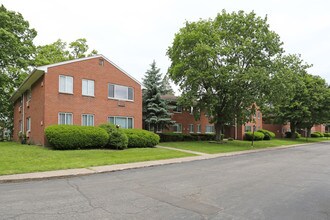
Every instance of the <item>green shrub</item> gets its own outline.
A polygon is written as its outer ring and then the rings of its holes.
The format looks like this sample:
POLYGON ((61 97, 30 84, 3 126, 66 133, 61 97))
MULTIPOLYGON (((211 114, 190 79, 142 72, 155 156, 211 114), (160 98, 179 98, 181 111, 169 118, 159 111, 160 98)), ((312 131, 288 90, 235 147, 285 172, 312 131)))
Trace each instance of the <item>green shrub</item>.
POLYGON ((128 138, 127 136, 122 129, 118 128, 113 124, 109 123, 105 124, 103 124, 99 125, 99 127, 105 130, 108 134, 108 141, 106 145, 104 146, 107 148, 117 149, 121 150, 127 148, 128 144, 128 138))
POLYGON ((275 133, 272 132, 264 129, 260 129, 256 132, 260 132, 264 134, 264 140, 272 140, 270 139, 275 138, 275 133))
MULTIPOLYGON (((187 141, 208 141, 215 140, 215 134, 195 134, 197 133, 191 134, 173 133, 161 133, 157 134, 160 136, 160 142, 168 142, 187 141)), ((222 135, 222 140, 223 138, 223 133, 222 135)))
POLYGON ((254 134, 253 133, 253 132, 246 132, 244 136, 244 140, 247 140, 252 141, 253 138, 253 134, 254 135, 254 139, 254 140, 258 141, 256 140, 263 140, 265 135, 261 132, 257 132, 259 131, 255 132, 254 133, 254 134))
MULTIPOLYGON (((292 137, 291 132, 285 132, 285 138, 291 138, 292 137)), ((302 135, 297 132, 295 132, 296 136, 296 138, 300 138, 301 136, 302 135)))
POLYGON ((326 135, 320 132, 313 132, 312 134, 311 132, 311 137, 315 138, 319 137, 323 137, 326 135))
POLYGON ((106 131, 102 129, 97 127, 87 126, 63 125, 51 125, 45 129, 45 133, 48 143, 48 145, 54 149, 59 150, 69 150, 80 149, 99 148, 103 147, 107 143, 108 139, 108 135, 106 131))
POLYGON ((324 133, 324 137, 330 137, 330 133, 324 133))
POLYGON ((131 148, 138 148, 153 147, 157 145, 159 143, 160 137, 156 134, 152 132, 140 129, 123 129, 124 133, 127 135, 128 139, 128 147, 131 148))

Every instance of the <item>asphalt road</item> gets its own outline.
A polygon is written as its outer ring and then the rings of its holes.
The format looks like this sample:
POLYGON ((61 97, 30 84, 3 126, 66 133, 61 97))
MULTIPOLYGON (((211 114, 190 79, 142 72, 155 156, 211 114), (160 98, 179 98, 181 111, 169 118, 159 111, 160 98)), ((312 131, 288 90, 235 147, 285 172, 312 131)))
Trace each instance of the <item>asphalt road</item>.
POLYGON ((137 219, 230 219, 277 219, 281 220, 330 219, 330 143, 319 143, 311 145, 279 150, 248 154, 237 156, 146 168, 71 178, 50 180, 0 184, 0 219, 137 219))

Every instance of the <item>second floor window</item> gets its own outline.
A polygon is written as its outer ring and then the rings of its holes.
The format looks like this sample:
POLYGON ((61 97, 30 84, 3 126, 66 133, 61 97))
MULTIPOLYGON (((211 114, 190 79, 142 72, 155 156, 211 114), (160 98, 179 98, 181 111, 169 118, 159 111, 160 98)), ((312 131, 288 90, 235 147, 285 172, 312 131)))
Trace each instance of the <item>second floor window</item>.
POLYGON ((72 125, 73 123, 72 117, 73 119, 72 113, 68 113, 62 112, 63 113, 59 113, 58 116, 58 124, 68 125, 72 125))
POLYGON ((129 100, 133 101, 134 97, 134 92, 133 88, 125 86, 117 85, 113 84, 109 84, 108 87, 108 97, 110 98, 124 100, 129 100))
POLYGON ((94 115, 90 114, 83 114, 82 117, 82 125, 85 126, 94 126, 94 115))
POLYGON ((89 96, 94 96, 94 80, 90 80, 84 79, 82 81, 82 95, 89 96))
POLYGON ((178 113, 182 113, 182 106, 177 105, 173 111, 178 113))
POLYGON ((59 92, 64 93, 68 93, 73 94, 73 77, 69 76, 60 75, 59 78, 59 92))

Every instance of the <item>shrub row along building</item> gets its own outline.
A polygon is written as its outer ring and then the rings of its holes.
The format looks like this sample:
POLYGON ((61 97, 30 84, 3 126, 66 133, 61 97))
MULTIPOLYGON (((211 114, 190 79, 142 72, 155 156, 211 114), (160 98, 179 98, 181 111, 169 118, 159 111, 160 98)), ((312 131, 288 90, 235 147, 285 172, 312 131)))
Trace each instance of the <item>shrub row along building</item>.
MULTIPOLYGON (((35 68, 13 95, 10 100, 14 103, 14 128, 13 139, 18 142, 22 136, 25 135, 29 143, 34 144, 43 145, 47 145, 44 130, 47 126, 55 124, 62 124, 92 126, 96 126, 103 123, 110 122, 119 125, 123 128, 142 128, 142 90, 141 83, 135 79, 104 56, 100 55, 78 59, 39 67, 35 68)), ((176 122, 171 128, 160 132, 167 131, 181 133, 214 133, 214 125, 209 123, 207 116, 202 113, 200 118, 197 122, 192 113, 192 108, 184 108, 177 106, 172 115, 172 120, 176 122)), ((251 130, 254 124, 257 130, 263 128, 273 131, 279 138, 285 130, 277 125, 266 125, 262 123, 262 114, 258 110, 256 114, 253 118, 254 122, 239 126, 228 126, 224 131, 225 136, 237 139, 243 139, 244 133, 251 130)), ((176 97, 172 96, 165 96, 162 98, 176 102, 176 97)), ((324 128, 320 127, 317 131, 324 132, 324 128)))

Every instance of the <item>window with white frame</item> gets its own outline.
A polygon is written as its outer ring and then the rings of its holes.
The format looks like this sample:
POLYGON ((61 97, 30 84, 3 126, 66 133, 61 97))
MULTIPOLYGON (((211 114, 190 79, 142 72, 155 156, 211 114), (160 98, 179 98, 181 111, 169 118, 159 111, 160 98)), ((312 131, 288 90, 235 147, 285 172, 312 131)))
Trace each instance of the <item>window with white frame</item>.
POLYGON ((72 125, 73 123, 73 115, 72 113, 60 112, 58 115, 58 124, 67 125, 72 125))
POLYGON ((132 117, 113 116, 109 116, 111 117, 108 117, 108 122, 113 123, 111 124, 119 125, 120 128, 134 128, 134 121, 132 117))
POLYGON ((182 106, 177 105, 176 107, 175 105, 175 109, 173 111, 177 113, 182 113, 182 106))
POLYGON ((73 77, 71 76, 60 75, 59 78, 59 92, 64 93, 68 93, 73 94, 73 77))
POLYGON ((176 123, 171 127, 173 128, 173 132, 178 133, 182 133, 182 124, 180 123, 176 123))
POLYGON ((94 126, 94 115, 92 114, 83 114, 82 117, 82 126, 94 126))
POLYGON ((197 126, 197 133, 201 133, 201 125, 199 123, 197 126))
POLYGON ((189 124, 189 131, 190 133, 194 133, 194 125, 193 124, 189 124))
POLYGON ((133 88, 130 87, 113 84, 108 84, 108 97, 110 98, 124 100, 128 100, 133 101, 134 99, 134 92, 133 88))
POLYGON ((22 120, 19 120, 19 128, 20 130, 18 131, 23 132, 23 125, 22 120))
POLYGON ((94 96, 94 80, 90 80, 84 79, 82 81, 82 95, 87 96, 94 96))
POLYGON ((261 117, 260 116, 260 112, 257 112, 257 118, 260 119, 261 117))
POLYGON ((206 125, 206 128, 205 133, 214 133, 214 125, 206 125))
POLYGON ((251 132, 251 126, 245 126, 245 132, 251 132))
POLYGON ((31 117, 28 117, 26 123, 26 130, 27 132, 31 131, 31 117))

